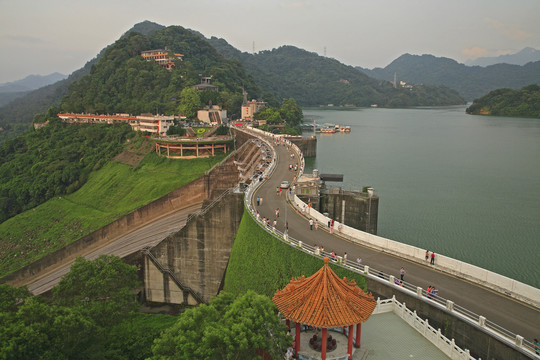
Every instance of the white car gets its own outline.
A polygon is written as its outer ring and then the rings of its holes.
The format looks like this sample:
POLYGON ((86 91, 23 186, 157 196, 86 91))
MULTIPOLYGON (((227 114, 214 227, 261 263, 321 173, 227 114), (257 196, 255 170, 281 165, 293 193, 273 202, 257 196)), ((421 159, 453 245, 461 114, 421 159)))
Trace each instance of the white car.
POLYGON ((282 181, 280 185, 281 188, 285 189, 289 188, 289 182, 287 181, 282 181))

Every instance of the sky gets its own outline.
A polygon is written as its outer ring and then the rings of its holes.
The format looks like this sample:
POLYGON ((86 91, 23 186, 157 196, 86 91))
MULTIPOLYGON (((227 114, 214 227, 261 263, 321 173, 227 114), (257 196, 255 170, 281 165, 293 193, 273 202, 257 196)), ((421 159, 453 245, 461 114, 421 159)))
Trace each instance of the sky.
POLYGON ((440 57, 448 57, 460 62, 484 56, 495 56, 516 52, 528 46, 540 49, 540 0, 315 0, 311 1, 253 0, 53 0, 0 0, 0 83, 21 79, 31 74, 47 75, 56 71, 66 75, 80 68, 103 48, 115 41, 135 24, 147 20, 166 26, 178 25, 198 31, 207 37, 215 36, 222 38, 241 51, 256 52, 291 45, 335 59, 345 64, 367 68, 384 67, 403 54, 430 54, 440 57))

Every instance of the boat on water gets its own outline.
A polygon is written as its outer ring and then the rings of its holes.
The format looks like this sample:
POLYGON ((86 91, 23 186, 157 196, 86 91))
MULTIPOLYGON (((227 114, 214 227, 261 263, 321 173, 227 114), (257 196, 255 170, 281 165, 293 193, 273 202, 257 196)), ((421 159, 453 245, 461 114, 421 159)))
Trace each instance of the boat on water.
POLYGON ((341 126, 340 128, 340 132, 345 133, 350 133, 351 131, 351 130, 350 126, 341 126))
POLYGON ((325 128, 321 128, 320 132, 323 133, 330 133, 332 134, 336 132, 335 129, 336 128, 323 127, 325 128))

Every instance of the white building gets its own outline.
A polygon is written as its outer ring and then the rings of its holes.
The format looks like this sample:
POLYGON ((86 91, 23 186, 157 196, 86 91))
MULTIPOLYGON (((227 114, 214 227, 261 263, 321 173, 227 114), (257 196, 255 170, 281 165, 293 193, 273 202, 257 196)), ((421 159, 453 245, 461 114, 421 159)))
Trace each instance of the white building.
POLYGON ((87 114, 59 113, 58 116, 62 121, 69 123, 102 123, 111 124, 124 122, 129 124, 134 131, 145 131, 151 133, 156 133, 160 135, 165 135, 170 126, 172 126, 174 122, 174 116, 153 115, 147 114, 136 116, 132 116, 128 114, 105 115, 87 114))
POLYGON ((197 114, 197 118, 201 121, 207 123, 217 125, 221 124, 225 122, 227 118, 227 111, 222 109, 219 105, 212 105, 211 107, 207 107, 201 110, 198 110, 197 114))
POLYGON ((253 100, 252 101, 248 101, 243 104, 241 110, 241 119, 245 121, 252 121, 253 119, 254 114, 258 111, 266 107, 266 103, 261 101, 253 100))

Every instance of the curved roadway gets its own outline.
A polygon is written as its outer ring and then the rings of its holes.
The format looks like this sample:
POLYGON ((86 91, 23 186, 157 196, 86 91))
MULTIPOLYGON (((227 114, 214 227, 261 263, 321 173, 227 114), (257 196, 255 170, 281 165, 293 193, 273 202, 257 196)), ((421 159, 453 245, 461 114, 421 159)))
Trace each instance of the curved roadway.
POLYGON ((288 222, 288 235, 307 244, 323 246, 326 252, 334 251, 338 255, 342 255, 347 252, 348 260, 354 260, 358 257, 363 258, 361 263, 399 278, 401 266, 406 269, 405 281, 425 289, 430 285, 437 287, 441 297, 451 300, 457 305, 461 306, 512 332, 520 335, 532 342, 533 338, 540 338, 540 310, 478 285, 456 277, 441 272, 428 264, 420 264, 347 241, 337 236, 329 234, 326 225, 319 225, 318 230, 310 230, 309 218, 297 213, 295 209, 286 203, 285 193, 278 197, 276 189, 284 179, 291 183, 296 174, 288 169, 289 164, 299 164, 299 160, 294 152, 283 145, 274 145, 277 155, 277 162, 275 170, 268 180, 255 192, 253 198, 262 197, 264 202, 259 207, 253 201, 253 207, 259 211, 261 217, 270 218, 272 222, 275 217, 275 210, 279 207, 280 213, 276 228, 283 232, 285 228, 285 222, 288 222))

